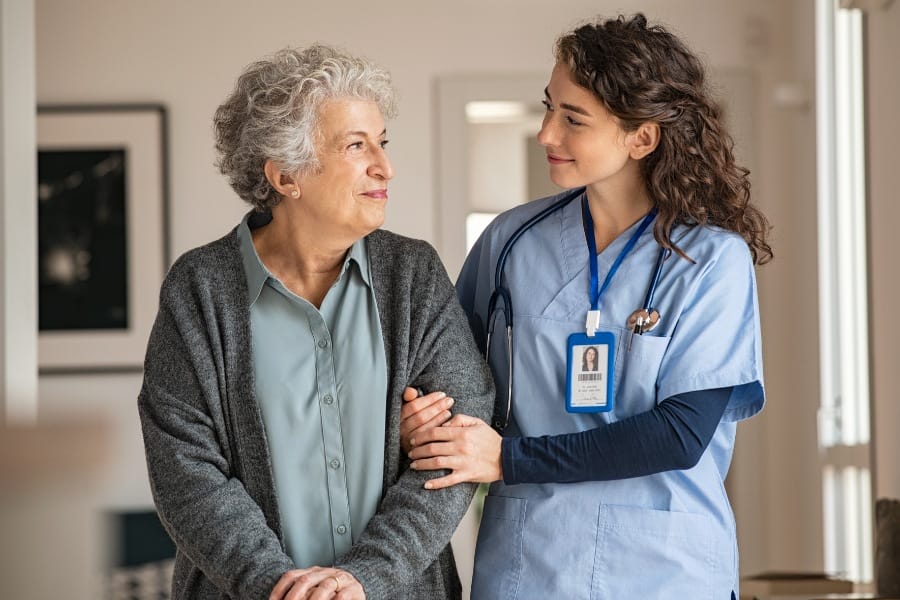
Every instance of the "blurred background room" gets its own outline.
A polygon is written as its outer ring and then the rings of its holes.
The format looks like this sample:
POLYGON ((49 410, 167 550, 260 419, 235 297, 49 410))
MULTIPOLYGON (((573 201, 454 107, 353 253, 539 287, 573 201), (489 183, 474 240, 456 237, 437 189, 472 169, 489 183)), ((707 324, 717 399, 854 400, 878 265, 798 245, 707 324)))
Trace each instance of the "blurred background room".
MULTIPOLYGON (((245 65, 280 48, 325 41, 376 61, 391 71, 400 97, 400 116, 387 124, 395 172, 385 228, 432 242, 455 280, 470 240, 496 212, 553 191, 535 135, 556 36, 592 16, 639 12, 669 26, 705 58, 736 141, 737 154, 752 173, 754 199, 773 223, 774 262, 758 270, 768 402, 762 414, 740 426, 727 488, 737 520, 741 575, 775 572, 829 573, 857 582, 857 589, 873 591, 876 574, 875 500, 900 497, 900 365, 897 360, 900 323, 892 307, 900 295, 897 177, 900 120, 900 2, 889 0, 537 0, 225 1, 0 0, 0 458, 0 599, 139 598, 143 587, 166 586, 171 546, 155 523, 136 405, 143 352, 164 271, 182 252, 228 233, 247 209, 215 168, 211 117, 245 65), (86 306, 92 294, 68 295, 103 270, 107 281, 100 295, 110 301, 96 316, 86 306), (92 218, 70 211, 66 199, 88 190, 94 200, 92 218), (89 246, 78 222, 105 241, 89 246), (124 206, 101 200, 125 196, 124 206)), ((476 518, 473 510, 454 538, 461 575, 470 578, 476 518)))

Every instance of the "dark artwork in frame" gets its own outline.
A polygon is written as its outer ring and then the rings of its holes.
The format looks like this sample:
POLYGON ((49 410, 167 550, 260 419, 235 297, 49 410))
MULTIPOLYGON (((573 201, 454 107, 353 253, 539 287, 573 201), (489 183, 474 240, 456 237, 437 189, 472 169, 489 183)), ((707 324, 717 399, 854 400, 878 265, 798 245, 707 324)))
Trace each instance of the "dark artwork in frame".
POLYGON ((38 190, 35 209, 38 213, 38 362, 41 375, 140 372, 146 346, 155 317, 161 282, 169 262, 168 218, 167 111, 161 104, 39 105, 37 114, 38 190))
POLYGON ((127 275, 126 152, 124 148, 106 149, 43 151, 38 152, 38 211, 39 331, 127 329, 129 324, 127 275))

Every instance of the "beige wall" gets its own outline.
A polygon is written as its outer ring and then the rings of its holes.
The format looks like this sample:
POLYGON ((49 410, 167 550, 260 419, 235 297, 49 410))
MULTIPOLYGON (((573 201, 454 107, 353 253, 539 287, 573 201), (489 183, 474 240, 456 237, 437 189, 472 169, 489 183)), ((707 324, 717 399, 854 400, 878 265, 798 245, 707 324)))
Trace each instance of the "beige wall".
POLYGON ((895 231, 900 219, 900 198, 897 191, 898 162, 896 145, 900 139, 900 119, 897 112, 900 105, 900 38, 900 3, 895 2, 886 10, 873 13, 867 21, 868 44, 866 50, 869 60, 867 79, 868 133, 870 258, 872 267, 871 290, 871 351, 873 380, 872 391, 875 404, 872 417, 876 467, 875 496, 900 498, 900 436, 897 432, 900 421, 900 372, 898 368, 900 321, 897 317, 897 300, 900 296, 900 269, 897 264, 900 253, 900 238, 895 231))
MULTIPOLYGON (((434 81, 441 75, 550 70, 552 41, 560 31, 597 12, 612 13, 629 3, 590 0, 459 0, 449 3, 395 0, 302 3, 277 0, 250 2, 191 1, 123 2, 92 0, 37 0, 37 96, 40 103, 158 101, 169 107, 173 254, 177 254, 220 235, 234 225, 244 209, 214 169, 209 117, 243 65, 276 48, 319 40, 338 44, 389 66, 400 93, 401 113, 388 127, 396 172, 387 228, 434 241, 437 231, 435 198, 434 81)), ((820 493, 815 433, 818 396, 814 139, 814 111, 779 106, 771 99, 778 84, 798 82, 813 94, 812 0, 650 0, 640 3, 646 13, 673 26, 716 67, 744 67, 754 72, 757 109, 755 195, 774 224, 775 262, 759 271, 768 403, 762 416, 740 426, 733 475, 729 483, 738 522, 744 572, 770 568, 822 568, 820 493)), ((113 421, 118 432, 111 466, 92 491, 96 508, 129 507, 150 502, 134 403, 141 378, 123 375, 104 377, 43 377, 40 382, 39 418, 46 421, 97 413, 113 421)))
POLYGON ((37 341, 34 334, 37 310, 36 255, 23 255, 16 250, 23 247, 33 247, 36 224, 36 212, 32 202, 20 202, 20 198, 36 198, 35 157, 35 130, 33 107, 35 99, 34 4, 32 0, 0 0, 0 282, 13 281, 17 283, 17 294, 2 293, 4 285, 0 284, 0 358, 0 422, 33 423, 36 419, 37 380, 35 375, 37 356, 37 341))

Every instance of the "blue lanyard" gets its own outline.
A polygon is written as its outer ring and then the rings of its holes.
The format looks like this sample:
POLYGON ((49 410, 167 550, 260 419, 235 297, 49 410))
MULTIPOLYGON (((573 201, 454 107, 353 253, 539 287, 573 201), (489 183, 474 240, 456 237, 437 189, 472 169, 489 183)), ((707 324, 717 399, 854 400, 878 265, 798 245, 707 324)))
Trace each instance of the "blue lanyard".
POLYGON ((590 291, 592 311, 598 311, 600 299, 610 284, 624 259, 628 255, 657 213, 655 207, 646 215, 636 231, 632 235, 612 265, 602 285, 598 291, 598 283, 599 279, 598 272, 596 243, 594 233, 593 223, 586 194, 582 198, 583 221, 589 252, 591 287, 590 291))

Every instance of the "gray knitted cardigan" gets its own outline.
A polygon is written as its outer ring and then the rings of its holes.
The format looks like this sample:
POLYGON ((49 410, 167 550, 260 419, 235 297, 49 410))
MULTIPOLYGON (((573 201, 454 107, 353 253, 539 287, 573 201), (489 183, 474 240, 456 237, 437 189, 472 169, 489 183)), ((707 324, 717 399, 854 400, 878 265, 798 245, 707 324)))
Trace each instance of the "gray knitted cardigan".
MULTIPOLYGON (((158 315, 149 341, 142 387, 138 401, 152 491, 162 522, 177 545, 173 599, 221 598, 266 599, 279 577, 294 566, 284 550, 270 458, 260 411, 254 395, 247 286, 235 229, 223 238, 183 255, 172 267, 162 286, 158 315)), ((383 494, 378 511, 353 547, 336 565, 352 573, 363 584, 368 600, 460 598, 461 590, 449 542, 473 495, 475 486, 467 484, 437 491, 424 490, 423 483, 436 474, 411 471, 399 444, 399 418, 402 390, 409 385, 445 391, 455 399, 454 411, 490 419, 494 388, 445 269, 430 244, 378 230, 366 237, 387 360, 388 384, 383 494)))

